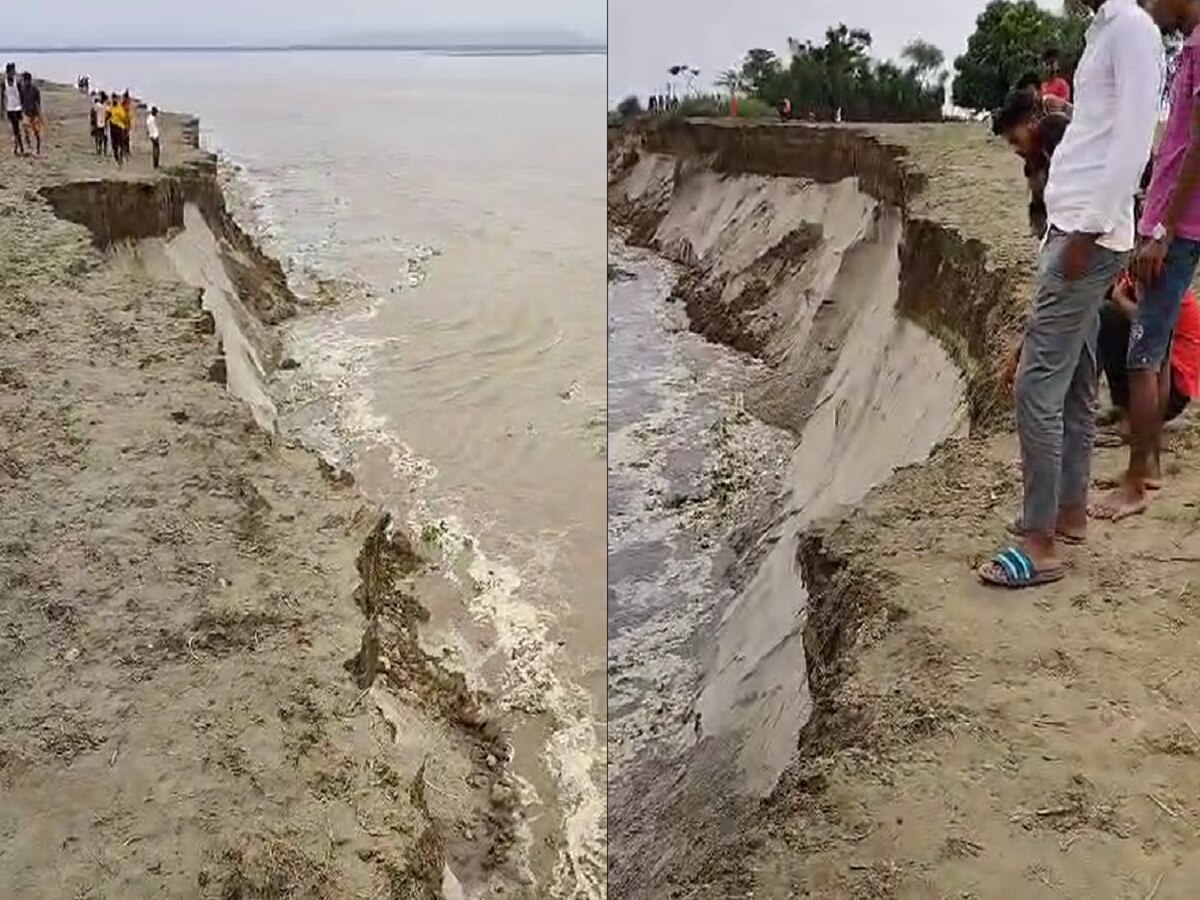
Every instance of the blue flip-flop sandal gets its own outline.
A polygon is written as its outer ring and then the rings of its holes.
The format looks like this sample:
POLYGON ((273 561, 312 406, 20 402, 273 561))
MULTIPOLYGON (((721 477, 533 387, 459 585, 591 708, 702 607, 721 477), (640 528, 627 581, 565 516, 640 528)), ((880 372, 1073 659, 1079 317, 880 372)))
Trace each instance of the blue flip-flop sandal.
POLYGON ((1027 553, 1019 547, 1010 547, 997 553, 989 563, 978 570, 977 574, 985 584, 1012 589, 1026 588, 1056 582, 1065 577, 1065 566, 1061 565, 1051 569, 1038 569, 1027 553))

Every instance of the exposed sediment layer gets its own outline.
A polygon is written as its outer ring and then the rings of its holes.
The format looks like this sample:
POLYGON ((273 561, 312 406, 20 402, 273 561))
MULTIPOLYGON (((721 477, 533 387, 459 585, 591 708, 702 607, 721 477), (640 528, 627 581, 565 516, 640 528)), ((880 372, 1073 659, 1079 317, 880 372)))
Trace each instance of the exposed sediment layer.
POLYGON ((518 793, 508 771, 507 743, 484 698, 420 646, 419 557, 383 516, 304 449, 273 434, 268 378, 276 359, 272 327, 298 310, 279 264, 265 256, 227 214, 212 157, 198 150, 195 120, 164 117, 165 154, 172 167, 155 173, 138 157, 120 173, 90 153, 86 102, 71 90, 46 90, 57 128, 45 161, 0 160, 0 308, 0 529, 10 536, 0 547, 0 781, 5 799, 0 809, 0 886, 11 896, 342 896, 469 897, 494 888, 516 897, 528 892, 515 839, 518 793))
POLYGON ((859 603, 825 603, 828 564, 820 542, 808 536, 812 523, 855 504, 902 466, 923 461, 937 445, 972 426, 981 432, 1002 422, 1005 409, 995 370, 1024 277, 1015 260, 992 260, 983 242, 927 214, 917 200, 931 183, 900 144, 863 130, 689 122, 610 140, 610 209, 633 239, 688 267, 677 291, 695 330, 768 361, 774 371, 748 399, 752 412, 798 435, 781 518, 765 525, 750 525, 738 551, 743 559, 735 599, 713 625, 692 719, 697 741, 687 760, 649 762, 612 796, 613 890, 643 897, 676 882, 698 885, 726 859, 717 848, 741 845, 759 807, 826 719, 812 715, 832 693, 844 648, 854 640, 859 603), (658 820, 687 824, 671 836, 654 827, 656 805, 673 810, 658 820), (810 608, 806 585, 815 579, 823 593, 810 608), (678 780, 661 788, 663 766, 676 768, 678 780))

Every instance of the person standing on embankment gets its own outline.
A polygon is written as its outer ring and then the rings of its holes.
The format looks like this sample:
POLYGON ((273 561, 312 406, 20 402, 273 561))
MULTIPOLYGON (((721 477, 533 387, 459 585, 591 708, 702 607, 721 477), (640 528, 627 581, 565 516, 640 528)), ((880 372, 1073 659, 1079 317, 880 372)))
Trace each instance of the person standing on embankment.
POLYGON ((93 130, 93 137, 97 155, 107 155, 109 142, 108 137, 109 129, 108 122, 109 108, 107 95, 103 92, 93 97, 91 118, 93 130))
POLYGON ((1057 108, 1070 107, 1072 98, 1070 82, 1061 73, 1061 61, 1057 49, 1051 48, 1046 50, 1043 56, 1045 79, 1039 86, 1039 92, 1044 102, 1048 102, 1048 108, 1057 108))
POLYGON ((1016 589, 1061 580, 1065 567, 1057 537, 1082 540, 1087 524, 1087 503, 1098 383, 1096 351, 1099 309, 1134 243, 1133 198, 1152 147, 1166 63, 1159 28, 1134 0, 1082 0, 1094 13, 1076 75, 1073 117, 1052 162, 1045 193, 1049 229, 1040 254, 1035 295, 1026 328, 1015 392, 1017 429, 1021 449, 1024 491, 1020 545, 1006 548, 977 570, 983 582, 1016 589))
POLYGON ((121 100, 114 97, 114 101, 109 112, 110 133, 113 156, 118 166, 123 166, 128 154, 129 140, 128 134, 130 125, 129 106, 121 100))
POLYGON ((1200 3, 1195 0, 1155 0, 1153 16, 1163 30, 1187 36, 1180 51, 1171 86, 1169 115, 1156 156, 1139 231, 1144 240, 1134 265, 1141 290, 1130 332, 1127 355, 1128 383, 1129 463, 1115 488, 1092 505, 1094 517, 1116 521, 1144 512, 1148 503, 1148 491, 1161 480, 1160 439, 1170 393, 1169 347, 1182 304, 1200 262, 1200 3))
POLYGON ((150 109, 146 122, 147 135, 151 145, 153 169, 158 169, 160 165, 161 154, 160 131, 158 123, 159 109, 155 106, 150 109))
POLYGON ((22 74, 21 81, 21 94, 22 102, 24 142, 27 150, 33 145, 34 156, 40 156, 44 122, 42 114, 42 102, 40 88, 34 81, 31 73, 27 71, 22 74))
POLYGON ((1 100, 13 134, 14 155, 19 156, 25 155, 25 149, 21 131, 21 127, 23 115, 23 106, 20 83, 17 77, 16 65, 10 62, 6 66, 4 80, 0 87, 1 100))

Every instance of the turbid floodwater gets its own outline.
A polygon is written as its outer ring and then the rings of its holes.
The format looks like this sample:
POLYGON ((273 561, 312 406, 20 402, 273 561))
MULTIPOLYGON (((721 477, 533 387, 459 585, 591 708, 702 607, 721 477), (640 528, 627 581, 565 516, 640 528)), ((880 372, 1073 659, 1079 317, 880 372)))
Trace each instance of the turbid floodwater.
POLYGON ((433 618, 422 639, 491 693, 512 730, 515 770, 523 776, 534 870, 557 896, 602 897, 604 860, 605 671, 605 350, 602 242, 605 234, 601 56, 485 57, 372 52, 42 55, 22 62, 41 75, 69 80, 86 71, 96 88, 130 90, 158 106, 191 111, 202 119, 206 145, 220 154, 237 216, 280 258, 297 292, 328 306, 290 326, 284 352, 299 364, 277 381, 280 426, 352 472, 365 495, 398 512, 455 589, 426 590, 433 618))
POLYGON ((683 304, 671 298, 682 269, 650 251, 629 247, 616 236, 610 240, 609 323, 609 649, 610 785, 620 782, 627 767, 679 751, 695 739, 691 723, 703 654, 701 633, 732 596, 730 536, 772 504, 794 442, 790 434, 766 425, 745 411, 744 391, 767 372, 761 363, 691 332, 683 304))

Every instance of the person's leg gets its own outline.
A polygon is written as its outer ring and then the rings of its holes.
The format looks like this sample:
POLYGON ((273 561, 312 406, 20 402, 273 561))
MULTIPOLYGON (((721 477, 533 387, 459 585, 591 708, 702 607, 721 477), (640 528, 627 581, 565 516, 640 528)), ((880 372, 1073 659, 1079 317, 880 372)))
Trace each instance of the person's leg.
POLYGON ((1183 297, 1195 273, 1200 256, 1200 242, 1176 238, 1169 247, 1161 276, 1156 284, 1144 286, 1131 332, 1127 356, 1129 375, 1129 393, 1130 453, 1128 466, 1118 485, 1095 504, 1092 511, 1095 516, 1116 521, 1142 512, 1146 508, 1148 491, 1154 479, 1158 443, 1165 407, 1160 384, 1172 334, 1178 317, 1183 297))
MULTIPOLYGON (((1085 340, 1064 402, 1062 470, 1060 487, 1058 529, 1059 533, 1082 538, 1086 532, 1088 516, 1088 494, 1090 485, 1091 461, 1096 425, 1096 400, 1098 388, 1098 374, 1096 358, 1100 317, 1096 316, 1084 328, 1085 340)), ((1102 308, 1108 305, 1101 299, 1102 308)), ((1114 267, 1113 279, 1118 273, 1114 267)))
POLYGON ((1164 414, 1163 422, 1170 422, 1177 418, 1188 406, 1190 399, 1181 389, 1173 369, 1170 376, 1170 384, 1167 394, 1167 403, 1164 414))
POLYGON ((1121 259, 1114 253, 1096 247, 1087 272, 1079 280, 1067 281, 1061 272, 1061 256, 1067 237, 1054 231, 1046 241, 1039 263, 1038 284, 1032 314, 1026 331, 1021 363, 1016 382, 1016 417, 1023 464, 1024 498, 1022 521, 1024 532, 1023 549, 1038 571, 1054 570, 1062 566, 1055 535, 1062 497, 1081 503, 1077 481, 1088 465, 1080 456, 1090 450, 1092 424, 1084 425, 1079 419, 1081 409, 1091 415, 1094 402, 1094 348, 1100 303, 1117 273, 1121 259), (1072 391, 1070 442, 1065 443, 1065 404, 1072 391), (1074 383, 1091 372, 1091 388, 1074 383), (1068 472, 1070 493, 1062 494, 1064 471, 1068 472), (1087 367, 1081 367, 1081 357, 1089 353, 1087 367))
POLYGON ((152 150, 152 162, 154 170, 160 168, 160 139, 155 138, 151 140, 152 150))
POLYGON ((1126 361, 1130 327, 1130 322, 1122 312, 1111 304, 1106 302, 1102 305, 1099 320, 1098 353, 1108 387, 1112 405, 1123 412, 1128 409, 1128 384, 1126 361))
POLYGON ((14 154, 19 156, 24 154, 24 146, 21 131, 21 114, 18 112, 7 112, 13 134, 14 144, 14 154))
POLYGON ((1152 490, 1160 489, 1162 482, 1161 451, 1161 435, 1162 425, 1166 422, 1171 390, 1171 368, 1170 363, 1171 343, 1169 340, 1164 355, 1164 361, 1159 368, 1156 387, 1156 394, 1159 404, 1151 455, 1145 481, 1146 487, 1152 490))
POLYGON ((42 145, 43 122, 40 115, 35 117, 32 124, 34 132, 36 154, 40 156, 42 145))

